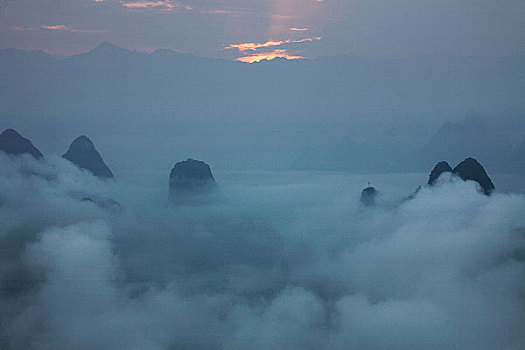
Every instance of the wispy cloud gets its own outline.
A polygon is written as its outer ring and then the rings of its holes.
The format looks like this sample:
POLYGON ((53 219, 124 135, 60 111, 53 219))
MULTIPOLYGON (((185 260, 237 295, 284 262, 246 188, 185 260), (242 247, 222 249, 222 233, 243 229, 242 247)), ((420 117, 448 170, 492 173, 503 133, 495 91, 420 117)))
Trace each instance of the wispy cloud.
POLYGON ((321 40, 321 37, 315 37, 311 38, 306 38, 298 40, 288 40, 272 41, 268 41, 264 43, 251 43, 231 44, 224 49, 237 49, 242 52, 249 51, 255 51, 262 48, 275 47, 280 46, 284 44, 298 43, 311 42, 317 40, 321 40))
POLYGON ((57 31, 63 31, 75 33, 106 33, 109 31, 105 30, 96 30, 76 29, 66 25, 59 24, 57 25, 41 25, 40 28, 43 29, 57 31))
POLYGON ((73 30, 71 28, 65 25, 42 25, 41 28, 45 29, 54 30, 69 31, 73 30))
POLYGON ((289 30, 294 31, 308 31, 309 29, 305 27, 305 28, 290 27, 289 30))
POLYGON ((217 9, 215 10, 200 11, 201 14, 221 14, 233 14, 237 12, 230 10, 217 9))
POLYGON ((140 1, 127 1, 121 0, 120 2, 122 6, 131 9, 145 9, 158 8, 170 10, 181 7, 180 5, 172 2, 171 0, 146 1, 138 0, 140 1))
POLYGON ((12 27, 10 28, 16 31, 30 31, 34 29, 31 27, 17 26, 12 27))

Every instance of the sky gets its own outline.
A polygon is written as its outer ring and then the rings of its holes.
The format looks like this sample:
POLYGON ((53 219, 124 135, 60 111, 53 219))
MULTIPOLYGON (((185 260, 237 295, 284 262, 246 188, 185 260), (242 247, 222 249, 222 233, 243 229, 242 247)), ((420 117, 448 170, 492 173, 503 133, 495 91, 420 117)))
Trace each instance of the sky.
POLYGON ((385 0, 193 0, 0 0, 0 48, 18 48, 28 50, 41 50, 58 55, 70 55, 88 51, 104 41, 134 50, 150 52, 160 48, 166 48, 199 56, 230 58, 245 62, 255 62, 266 58, 283 57, 291 59, 352 54, 363 56, 402 57, 407 56, 437 54, 496 56, 521 55, 525 53, 525 2, 521 0, 492 1, 486 0, 438 0, 434 1, 406 0, 393 1, 385 0))

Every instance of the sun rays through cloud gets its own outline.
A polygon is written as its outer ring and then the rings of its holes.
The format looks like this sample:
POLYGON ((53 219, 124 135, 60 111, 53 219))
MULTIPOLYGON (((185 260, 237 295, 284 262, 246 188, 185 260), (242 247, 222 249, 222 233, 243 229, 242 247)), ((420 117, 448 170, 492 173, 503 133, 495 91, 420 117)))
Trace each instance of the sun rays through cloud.
POLYGON ((260 33, 262 37, 270 40, 258 42, 246 42, 235 44, 230 44, 224 47, 225 50, 237 50, 243 56, 235 58, 236 61, 251 63, 277 58, 294 59, 303 59, 307 56, 296 46, 321 40, 321 36, 309 36, 305 38, 296 38, 299 36, 303 36, 306 31, 316 33, 320 32, 313 27, 311 31, 312 24, 315 28, 315 20, 322 12, 322 6, 321 1, 313 0, 304 1, 294 0, 277 0, 270 6, 268 15, 269 19, 266 29, 260 33), (289 39, 276 40, 273 38, 284 38, 289 37, 289 39))

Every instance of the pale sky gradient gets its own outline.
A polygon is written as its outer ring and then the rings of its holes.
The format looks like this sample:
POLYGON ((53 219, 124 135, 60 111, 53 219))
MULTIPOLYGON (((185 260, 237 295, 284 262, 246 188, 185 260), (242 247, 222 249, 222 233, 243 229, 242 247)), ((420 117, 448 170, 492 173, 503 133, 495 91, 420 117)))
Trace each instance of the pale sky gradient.
POLYGON ((525 0, 434 0, 267 0, 138 0, 0 0, 0 48, 18 48, 30 50, 40 50, 59 55, 69 55, 88 51, 105 40, 129 49, 149 52, 159 48, 167 48, 200 56, 221 57, 250 61, 252 57, 264 57, 271 53, 276 57, 313 57, 349 54, 395 57, 434 54, 501 56, 525 54, 525 0))

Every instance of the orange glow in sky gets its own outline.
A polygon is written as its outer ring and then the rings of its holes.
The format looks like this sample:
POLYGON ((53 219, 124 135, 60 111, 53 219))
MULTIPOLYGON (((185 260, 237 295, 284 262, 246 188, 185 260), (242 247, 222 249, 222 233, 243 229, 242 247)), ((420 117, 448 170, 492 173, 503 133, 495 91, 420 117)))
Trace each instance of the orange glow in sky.
POLYGON ((271 60, 275 58, 298 59, 303 59, 306 57, 294 55, 287 54, 285 49, 277 49, 271 52, 259 53, 248 56, 240 57, 234 60, 241 62, 248 63, 252 63, 259 62, 263 60, 271 60))
POLYGON ((249 63, 258 62, 262 60, 270 60, 275 58, 298 59, 304 59, 305 57, 298 55, 289 54, 286 49, 275 49, 270 52, 256 52, 259 50, 274 47, 278 47, 285 44, 295 44, 315 41, 317 40, 321 40, 321 37, 314 37, 312 38, 307 38, 296 40, 290 40, 269 41, 262 43, 250 43, 252 42, 237 44, 231 44, 225 47, 225 49, 236 49, 243 53, 248 55, 246 56, 236 58, 237 61, 249 63))

